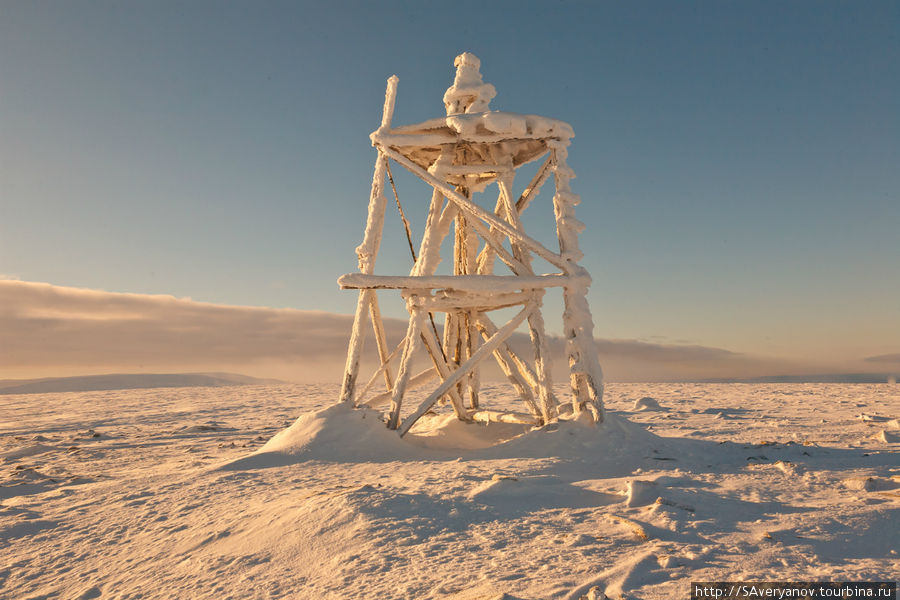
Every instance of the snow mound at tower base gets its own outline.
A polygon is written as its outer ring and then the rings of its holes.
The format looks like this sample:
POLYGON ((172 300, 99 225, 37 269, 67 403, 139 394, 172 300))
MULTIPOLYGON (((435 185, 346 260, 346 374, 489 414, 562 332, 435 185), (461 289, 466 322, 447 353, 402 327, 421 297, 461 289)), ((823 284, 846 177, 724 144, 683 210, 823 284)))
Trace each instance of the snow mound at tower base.
POLYGON ((378 412, 368 409, 356 409, 345 404, 336 404, 319 410, 303 414, 291 425, 274 436, 263 446, 251 454, 219 467, 227 470, 275 467, 312 460, 335 462, 385 462, 415 458, 413 449, 394 432, 386 428, 378 412))
POLYGON ((404 439, 386 427, 378 411, 338 404, 302 415, 294 423, 271 438, 267 443, 251 454, 219 466, 223 470, 242 470, 284 466, 309 461, 344 463, 369 463, 430 460, 526 458, 550 458, 581 459, 622 465, 665 446, 665 440, 617 415, 609 414, 601 425, 589 425, 576 421, 562 421, 538 428, 498 423, 485 424, 460 422, 451 414, 426 416, 404 439))

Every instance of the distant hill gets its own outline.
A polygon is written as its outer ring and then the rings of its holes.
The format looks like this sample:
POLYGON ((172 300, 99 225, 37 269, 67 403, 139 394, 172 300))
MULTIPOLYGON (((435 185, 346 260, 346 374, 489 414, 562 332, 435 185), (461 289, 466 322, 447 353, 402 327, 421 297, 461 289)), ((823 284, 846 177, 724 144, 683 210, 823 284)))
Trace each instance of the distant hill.
POLYGON ((24 380, 0 380, 0 395, 97 391, 108 390, 185 387, 218 387, 244 385, 258 385, 284 383, 273 379, 260 379, 237 374, 223 373, 179 373, 177 374, 116 374, 81 376, 24 380))
POLYGON ((900 381, 900 374, 876 373, 839 373, 833 374, 790 375, 765 376, 750 378, 723 378, 703 379, 701 383, 885 383, 891 381, 900 381))

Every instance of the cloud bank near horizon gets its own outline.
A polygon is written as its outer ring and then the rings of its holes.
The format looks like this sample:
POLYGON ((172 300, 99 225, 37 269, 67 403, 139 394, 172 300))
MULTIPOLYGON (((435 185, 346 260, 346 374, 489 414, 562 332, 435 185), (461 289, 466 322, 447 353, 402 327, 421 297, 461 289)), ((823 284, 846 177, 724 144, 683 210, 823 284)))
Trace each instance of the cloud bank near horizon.
MULTIPOLYGON (((224 371, 310 383, 340 382, 353 317, 328 312, 210 304, 171 296, 109 292, 14 280, 0 280, 0 378, 30 378, 120 372, 164 372, 224 371)), ((597 339, 601 362, 609 381, 664 381, 730 377, 751 377, 802 372, 803 365, 776 359, 753 357, 723 349, 694 345, 667 345, 634 340, 597 339)), ((557 382, 564 378, 563 339, 551 339, 557 382)), ((406 322, 395 319, 385 319, 388 338, 395 344, 405 334, 406 322)), ((528 336, 517 333, 512 342, 528 356, 528 336)))
POLYGON ((894 354, 887 354, 868 357, 865 358, 864 361, 870 363, 876 363, 889 364, 895 366, 900 366, 900 353, 896 353, 894 354))

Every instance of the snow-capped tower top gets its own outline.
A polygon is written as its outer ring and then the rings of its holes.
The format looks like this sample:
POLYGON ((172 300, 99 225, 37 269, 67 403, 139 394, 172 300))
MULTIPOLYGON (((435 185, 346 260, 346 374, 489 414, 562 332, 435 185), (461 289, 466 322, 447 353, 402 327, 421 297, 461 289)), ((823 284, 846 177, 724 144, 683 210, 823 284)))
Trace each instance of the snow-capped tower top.
POLYGON ((480 60, 472 53, 466 52, 455 57, 454 65, 457 69, 453 85, 445 93, 443 99, 448 116, 463 113, 477 113, 489 111, 489 104, 496 94, 494 86, 488 83, 484 83, 480 69, 480 60))
POLYGON ((444 183, 464 187, 473 192, 481 192, 511 168, 515 169, 547 154, 553 144, 566 146, 574 135, 571 126, 562 121, 546 117, 493 110, 489 106, 496 93, 494 86, 484 82, 480 70, 480 60, 473 54, 466 52, 456 56, 454 63, 456 68, 454 80, 443 96, 447 115, 408 125, 391 125, 397 80, 392 78, 387 93, 382 126, 369 136, 375 146, 391 148, 433 174, 439 172, 444 183))

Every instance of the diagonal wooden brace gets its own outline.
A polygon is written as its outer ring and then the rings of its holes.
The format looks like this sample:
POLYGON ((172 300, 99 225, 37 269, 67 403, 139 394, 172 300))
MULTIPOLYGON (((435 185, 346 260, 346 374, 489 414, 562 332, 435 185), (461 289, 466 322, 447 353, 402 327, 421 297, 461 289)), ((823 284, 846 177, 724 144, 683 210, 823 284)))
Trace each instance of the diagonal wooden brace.
POLYGON ((492 336, 465 362, 432 393, 410 416, 405 419, 399 429, 399 433, 402 437, 421 416, 431 408, 438 399, 454 386, 480 362, 504 342, 538 305, 532 301, 528 305, 492 336))

